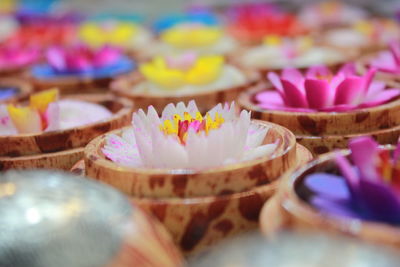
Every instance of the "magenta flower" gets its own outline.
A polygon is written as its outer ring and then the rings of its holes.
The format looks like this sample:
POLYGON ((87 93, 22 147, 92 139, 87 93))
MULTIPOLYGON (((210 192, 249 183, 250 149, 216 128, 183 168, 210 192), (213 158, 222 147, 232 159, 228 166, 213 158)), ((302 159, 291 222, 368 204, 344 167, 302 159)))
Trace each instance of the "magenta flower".
POLYGON ((39 59, 40 54, 39 49, 31 47, 25 47, 14 45, 9 45, 5 46, 0 46, 0 69, 7 69, 22 68, 27 66, 33 63, 39 59))
POLYGON ((400 74, 400 42, 391 42, 389 45, 390 50, 386 51, 380 52, 377 57, 371 60, 370 65, 370 66, 375 68, 380 71, 395 74, 400 74))
POLYGON ((339 112, 352 110, 358 108, 363 108, 376 106, 387 102, 399 96, 400 94, 400 89, 386 89, 386 84, 381 81, 374 81, 375 69, 371 69, 363 76, 357 76, 355 70, 354 64, 347 64, 334 75, 326 66, 317 66, 309 68, 305 76, 297 69, 287 68, 283 70, 281 76, 273 72, 268 73, 268 77, 275 90, 266 90, 259 93, 254 97, 258 106, 264 109, 303 112, 323 111, 326 112, 339 112))
POLYGON ((364 137, 351 140, 349 145, 351 152, 352 165, 342 154, 338 153, 336 157, 336 163, 341 173, 341 177, 335 174, 325 173, 315 173, 305 178, 305 184, 313 193, 310 202, 313 206, 322 212, 329 214, 396 224, 400 224, 400 143, 392 155, 389 150, 379 148, 378 144, 371 137, 364 137))
POLYGON ((82 45, 71 47, 65 48, 59 47, 55 47, 49 48, 46 54, 47 59, 50 65, 56 70, 60 72, 72 72, 89 71, 97 68, 101 68, 110 65, 114 64, 121 57, 121 53, 118 49, 107 46, 101 48, 97 50, 94 50, 82 45))

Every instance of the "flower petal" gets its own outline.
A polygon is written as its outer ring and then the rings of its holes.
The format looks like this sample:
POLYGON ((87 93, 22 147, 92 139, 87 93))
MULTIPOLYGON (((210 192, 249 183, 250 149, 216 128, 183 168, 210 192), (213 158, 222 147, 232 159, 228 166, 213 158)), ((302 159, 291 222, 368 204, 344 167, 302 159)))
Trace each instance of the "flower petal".
POLYGON ((361 100, 363 97, 365 92, 364 89, 365 80, 359 77, 349 77, 344 80, 337 88, 335 96, 334 104, 336 105, 347 104, 358 104, 361 100))
POLYGON ((361 137, 353 139, 349 142, 349 147, 351 151, 351 156, 352 160, 362 176, 361 179, 367 179, 376 181, 380 179, 376 170, 376 161, 378 156, 379 148, 377 143, 370 137, 361 137))
POLYGON ((277 91, 283 92, 283 88, 281 83, 279 75, 274 72, 269 72, 267 75, 268 78, 271 83, 274 87, 274 89, 279 90, 277 91))
POLYGON ((302 74, 298 69, 294 68, 284 68, 281 75, 281 80, 286 80, 299 87, 303 85, 304 79, 303 75, 302 74))
POLYGON ((338 74, 340 73, 344 75, 345 77, 349 77, 355 75, 357 71, 356 72, 356 67, 353 61, 342 66, 338 72, 338 74))
POLYGON ((380 181, 378 182, 365 179, 361 179, 359 184, 360 188, 361 198, 359 198, 363 200, 362 204, 363 204, 362 208, 364 208, 370 217, 377 220, 392 223, 400 223, 400 205, 399 200, 393 190, 388 186, 380 181))
POLYGON ((257 101, 262 104, 268 104, 277 105, 279 106, 284 105, 284 102, 281 95, 278 92, 274 91, 267 90, 259 93, 255 96, 256 101, 257 101))
POLYGON ((360 180, 355 170, 349 162, 342 154, 338 152, 335 157, 335 161, 337 165, 340 170, 342 175, 345 179, 348 186, 349 190, 354 198, 358 199, 359 185, 359 180, 360 180))
POLYGON ((311 204, 315 207, 320 211, 324 213, 327 213, 331 215, 347 217, 354 218, 363 218, 353 210, 351 205, 343 203, 338 203, 329 199, 326 199, 322 197, 316 196, 311 199, 311 204))
POLYGON ((300 89, 290 82, 282 79, 281 81, 284 89, 285 95, 285 103, 290 107, 303 108, 307 108, 308 104, 305 96, 302 91, 300 89))
POLYGON ((318 66, 313 66, 308 69, 306 74, 306 78, 312 79, 316 79, 319 77, 330 77, 332 74, 328 67, 327 67, 324 65, 316 65, 318 66))
POLYGON ((325 173, 315 173, 308 176, 305 181, 305 185, 316 194, 320 195, 320 197, 326 198, 337 201, 338 200, 349 200, 352 198, 345 180, 343 177, 331 174, 325 173))
POLYGON ((386 83, 381 81, 373 81, 370 85, 368 89, 368 91, 366 97, 368 99, 373 97, 377 94, 384 90, 386 87, 386 83))
POLYGON ((388 89, 384 90, 373 97, 366 99, 363 104, 360 105, 360 107, 371 107, 379 105, 386 103, 395 98, 399 96, 400 96, 400 89, 388 89))
POLYGON ((330 88, 329 84, 326 80, 306 79, 304 84, 307 100, 309 107, 314 109, 318 109, 326 107, 330 104, 330 88))

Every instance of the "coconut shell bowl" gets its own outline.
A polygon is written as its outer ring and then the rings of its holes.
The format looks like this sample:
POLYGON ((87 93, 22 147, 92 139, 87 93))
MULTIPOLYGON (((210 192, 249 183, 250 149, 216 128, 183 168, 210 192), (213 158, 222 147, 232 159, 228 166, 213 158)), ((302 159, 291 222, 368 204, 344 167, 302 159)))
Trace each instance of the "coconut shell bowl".
MULTIPOLYGON (((264 143, 270 143, 278 140, 278 146, 272 155, 241 163, 199 171, 164 169, 131 168, 123 167, 107 159, 101 149, 104 145, 107 134, 97 138, 87 145, 84 160, 73 167, 72 172, 85 175, 108 184, 127 194, 135 204, 157 217, 172 235, 174 240, 184 253, 193 253, 213 244, 225 237, 256 227, 261 206, 275 191, 279 177, 287 171, 298 166, 312 158, 309 151, 303 147, 298 145, 293 134, 283 127, 266 122, 256 121, 261 127, 271 127, 264 139, 264 143)), ((114 134, 120 135, 122 130, 115 130, 114 134)))
POLYGON ((72 99, 85 101, 99 104, 105 107, 113 113, 112 117, 97 122, 73 128, 32 134, 4 135, 0 136, 0 169, 4 170, 11 169, 40 168, 60 169, 69 170, 77 160, 82 159, 84 146, 96 137, 108 131, 120 128, 129 124, 131 119, 131 115, 133 110, 133 104, 128 100, 109 95, 96 95, 98 94, 86 95, 82 94, 63 97, 63 99, 72 99))
POLYGON ((1 78, 0 81, 0 104, 8 103, 12 103, 20 101, 26 100, 32 92, 32 86, 28 83, 17 79, 11 78, 1 78))
POLYGON ((268 88, 272 88, 272 85, 268 83, 260 83, 239 96, 238 102, 242 109, 251 110, 253 118, 280 124, 290 130, 295 134, 298 142, 307 148, 315 155, 326 153, 335 149, 340 149, 347 148, 348 142, 351 138, 363 136, 373 136, 380 144, 395 144, 399 138, 400 132, 400 99, 397 98, 385 104, 368 108, 363 108, 342 112, 297 112, 273 110, 269 110, 258 107, 255 103, 254 100, 256 94, 268 88))
POLYGON ((260 77, 257 72, 245 72, 246 81, 242 84, 228 88, 222 88, 219 90, 214 90, 200 91, 195 93, 175 94, 154 94, 136 90, 135 87, 145 81, 144 77, 140 72, 135 72, 131 74, 122 76, 114 80, 111 84, 111 92, 118 96, 120 96, 132 100, 135 104, 135 109, 147 109, 148 106, 152 105, 157 110, 161 110, 169 103, 177 104, 179 102, 188 102, 191 100, 195 100, 199 108, 202 113, 206 112, 219 103, 222 103, 234 101, 240 93, 258 82, 260 77))
POLYGON ((183 266, 183 258, 165 229, 159 222, 136 206, 131 203, 128 199, 116 190, 103 184, 66 173, 40 170, 18 171, 13 171, 4 172, 0 177, 1 185, 0 208, 3 215, 1 222, 4 231, 2 239, 4 243, 1 248, 1 262, 3 267, 19 266, 66 267, 71 266, 78 267, 97 266, 120 267, 142 266, 147 267, 176 267, 183 266))
MULTIPOLYGON (((339 168, 335 162, 335 153, 328 153, 319 157, 295 171, 282 178, 282 182, 277 194, 266 203, 261 212, 260 217, 260 225, 263 233, 268 236, 272 236, 281 231, 309 232, 321 231, 338 235, 342 235, 354 237, 362 240, 400 249, 400 229, 397 224, 381 221, 371 215, 369 219, 355 216, 349 217, 343 213, 341 214, 326 210, 322 210, 316 207, 313 200, 320 193, 316 193, 312 188, 309 179, 317 173, 326 173, 330 175, 338 175, 340 172, 339 168)), ((341 153, 350 160, 350 150, 343 150, 339 153, 341 153)), ((371 201, 378 202, 378 197, 371 197, 371 201)), ((388 211, 382 205, 380 210, 384 213, 388 211)), ((386 146, 386 150, 393 150, 393 147, 386 146)), ((375 192, 370 188, 370 193, 375 192)), ((329 190, 334 191, 327 188, 327 195, 329 190)), ((336 185, 331 184, 331 188, 336 185)), ((338 181, 345 178, 341 177, 338 181)))

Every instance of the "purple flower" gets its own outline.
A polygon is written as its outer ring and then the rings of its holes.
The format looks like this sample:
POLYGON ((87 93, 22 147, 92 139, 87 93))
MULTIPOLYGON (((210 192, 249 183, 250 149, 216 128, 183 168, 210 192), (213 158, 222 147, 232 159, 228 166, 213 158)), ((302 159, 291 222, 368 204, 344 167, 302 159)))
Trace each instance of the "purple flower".
POLYGON ((283 70, 281 75, 271 72, 267 75, 275 90, 268 90, 258 93, 255 97, 258 106, 265 109, 304 112, 322 111, 329 112, 338 112, 352 110, 358 108, 364 108, 371 107, 386 103, 400 95, 400 89, 386 89, 386 83, 379 81, 373 81, 376 69, 371 69, 363 76, 357 76, 355 71, 354 64, 347 64, 334 75, 326 66, 318 66, 309 68, 305 76, 298 70, 293 68, 287 68, 283 70))
POLYGON ((310 201, 313 206, 322 212, 337 216, 342 216, 395 224, 400 224, 400 143, 391 157, 389 150, 380 148, 376 142, 370 137, 364 137, 351 140, 349 145, 351 152, 351 158, 353 165, 341 154, 337 153, 335 161, 341 173, 341 176, 327 173, 317 173, 310 175, 305 178, 305 184, 314 194, 310 201))

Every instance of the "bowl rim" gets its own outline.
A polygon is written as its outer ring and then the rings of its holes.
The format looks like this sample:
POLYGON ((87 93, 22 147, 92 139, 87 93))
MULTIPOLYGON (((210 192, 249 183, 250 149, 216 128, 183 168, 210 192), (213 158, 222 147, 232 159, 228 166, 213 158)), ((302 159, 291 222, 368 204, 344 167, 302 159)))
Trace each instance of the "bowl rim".
MULTIPOLYGON (((275 180, 270 183, 261 185, 241 192, 235 192, 228 194, 219 195, 213 196, 200 196, 190 197, 184 198, 185 205, 196 205, 200 203, 220 201, 224 201, 230 199, 238 199, 242 198, 246 196, 251 196, 257 194, 261 191, 266 192, 265 190, 272 191, 272 192, 277 190, 281 181, 275 180)), ((167 203, 171 203, 173 205, 177 205, 182 204, 183 199, 178 197, 163 197, 159 198, 141 197, 127 196, 130 200, 135 201, 141 203, 151 203, 157 205, 162 205, 167 203)), ((297 143, 297 151, 305 151, 309 159, 313 159, 311 152, 305 147, 297 143)), ((70 171, 74 171, 75 167, 79 168, 78 164, 82 164, 86 168, 85 162, 83 158, 74 165, 70 171)), ((302 166, 302 163, 298 163, 296 169, 302 166)))
MULTIPOLYGON (((137 168, 120 166, 120 165, 108 159, 99 151, 104 142, 105 137, 110 134, 121 133, 122 131, 130 128, 130 126, 115 130, 102 135, 92 140, 85 148, 85 154, 84 156, 85 160, 95 157, 97 164, 110 169, 121 171, 128 173, 136 173, 150 175, 171 175, 212 174, 228 171, 232 171, 259 164, 281 157, 296 149, 296 139, 293 133, 286 128, 277 124, 258 120, 253 120, 251 121, 263 125, 266 127, 277 128, 286 133, 290 136, 286 149, 277 154, 274 153, 270 155, 244 162, 218 167, 209 168, 204 170, 197 171, 188 169, 172 169, 150 168, 137 168)), ((278 144, 278 146, 284 147, 284 144, 278 144)))

